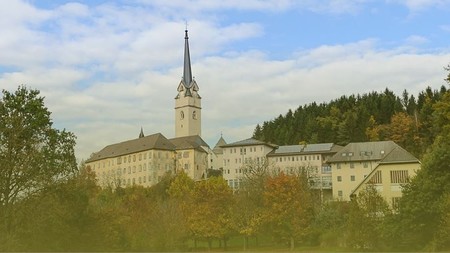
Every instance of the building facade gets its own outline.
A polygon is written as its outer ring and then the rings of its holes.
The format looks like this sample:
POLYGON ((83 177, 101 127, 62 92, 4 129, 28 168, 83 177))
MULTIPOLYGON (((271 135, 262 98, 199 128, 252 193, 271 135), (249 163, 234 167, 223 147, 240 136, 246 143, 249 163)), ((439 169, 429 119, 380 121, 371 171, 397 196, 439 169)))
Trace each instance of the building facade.
POLYGON ((274 150, 278 146, 267 143, 251 138, 227 144, 221 146, 223 153, 223 176, 224 178, 232 189, 238 189, 248 170, 260 166, 265 166, 267 157, 267 154, 274 150))
POLYGON ((147 136, 144 136, 142 129, 139 138, 109 145, 92 155, 86 162, 86 166, 95 172, 100 185, 117 187, 135 185, 150 186, 159 182, 164 174, 170 172, 183 171, 194 180, 200 180, 206 177, 206 172, 209 167, 209 158, 213 152, 201 137, 201 98, 198 93, 199 88, 192 76, 188 37, 188 33, 186 29, 185 36, 183 75, 177 89, 178 94, 175 98, 175 138, 169 140, 160 133, 147 136))
POLYGON ((406 182, 409 178, 413 177, 420 168, 420 163, 418 159, 392 141, 380 141, 376 142, 349 143, 332 157, 328 161, 331 166, 332 172, 333 198, 339 200, 348 201, 356 194, 369 184, 375 186, 380 194, 390 203, 395 202, 394 198, 399 198, 401 195, 401 184, 406 182))
POLYGON ((322 200, 328 200, 332 199, 332 179, 331 168, 328 163, 328 159, 338 152, 343 147, 332 143, 323 143, 321 144, 289 145, 285 146, 280 146, 267 155, 269 163, 276 172, 283 172, 286 174, 290 174, 305 173, 308 178, 309 183, 312 189, 320 191, 322 200))
POLYGON ((129 186, 134 185, 150 186, 155 184, 161 180, 165 173, 174 171, 175 167, 175 146, 166 138, 161 133, 151 135, 110 145, 95 153, 86 161, 86 167, 96 174, 97 179, 100 186, 105 187, 129 186))
POLYGON ((113 187, 134 185, 151 186, 159 182, 165 174, 183 171, 194 180, 201 180, 208 177, 208 170, 221 170, 224 178, 232 189, 238 189, 249 171, 256 169, 266 169, 271 173, 279 173, 292 174, 305 172, 312 189, 320 190, 322 199, 348 201, 368 186, 375 187, 391 206, 395 206, 401 196, 401 186, 414 176, 420 167, 420 162, 408 152, 391 141, 351 143, 344 147, 330 143, 279 146, 251 138, 227 144, 222 136, 212 150, 201 137, 201 99, 198 86, 192 75, 189 47, 188 30, 185 30, 183 76, 177 88, 177 94, 175 98, 175 138, 169 139, 159 133, 145 136, 141 128, 139 138, 109 145, 92 155, 86 162, 86 166, 96 173, 100 185, 113 187))

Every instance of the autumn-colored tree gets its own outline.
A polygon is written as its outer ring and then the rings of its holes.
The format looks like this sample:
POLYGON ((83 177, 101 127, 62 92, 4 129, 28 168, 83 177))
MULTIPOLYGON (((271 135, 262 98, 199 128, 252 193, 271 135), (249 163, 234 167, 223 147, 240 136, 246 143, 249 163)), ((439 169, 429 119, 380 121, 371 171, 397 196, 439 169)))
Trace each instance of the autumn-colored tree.
POLYGON ((295 242, 304 242, 311 231, 314 213, 312 196, 305 175, 296 176, 292 175, 286 175, 280 172, 278 175, 270 177, 266 180, 265 190, 263 194, 264 200, 265 213, 264 218, 269 222, 272 233, 280 242, 289 243, 292 251, 295 246, 295 242))
POLYGON ((192 200, 190 208, 190 212, 187 217, 189 229, 194 240, 201 239, 206 240, 210 249, 213 238, 214 239, 224 240, 224 246, 226 247, 227 236, 229 235, 231 226, 231 208, 233 199, 231 190, 224 179, 220 177, 213 177, 202 181, 196 182, 194 189, 192 200))
POLYGON ((389 125, 389 139, 395 142, 407 150, 415 155, 419 156, 422 152, 421 147, 421 139, 418 131, 419 127, 418 122, 416 122, 414 118, 403 112, 397 112, 392 116, 391 121, 389 125))

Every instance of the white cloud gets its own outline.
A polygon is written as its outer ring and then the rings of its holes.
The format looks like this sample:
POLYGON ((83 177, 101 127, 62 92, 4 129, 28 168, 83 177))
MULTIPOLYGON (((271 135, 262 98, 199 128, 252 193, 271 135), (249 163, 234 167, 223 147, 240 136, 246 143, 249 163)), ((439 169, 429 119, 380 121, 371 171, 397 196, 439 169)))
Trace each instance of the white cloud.
POLYGON ((419 35, 410 35, 406 40, 406 44, 414 46, 417 46, 428 43, 430 41, 427 38, 419 35))
MULTIPOLYGON (((2 38, 0 42, 0 87, 11 90, 23 83, 42 92, 57 127, 68 129, 78 135, 77 156, 83 158, 109 144, 137 137, 142 125, 146 134, 161 132, 168 138, 173 137, 174 99, 182 71, 184 36, 184 15, 172 16, 180 1, 151 1, 151 5, 159 5, 157 10, 143 6, 121 6, 110 4, 95 6, 72 3, 49 10, 43 10, 19 1, 10 1, 15 12, 7 11, 5 1, 0 5, 0 23, 2 38)), ((288 58, 271 60, 264 51, 223 51, 233 43, 251 38, 263 38, 264 26, 253 22, 236 22, 222 25, 215 15, 191 15, 189 29, 193 74, 198 82, 203 100, 203 137, 213 146, 222 132, 226 141, 235 141, 250 137, 256 124, 268 120, 306 103, 328 101, 342 95, 383 90, 387 87, 399 94, 406 88, 413 94, 429 85, 436 88, 443 84, 444 72, 442 67, 447 65, 450 53, 423 54, 401 47, 387 50, 377 48, 377 39, 368 39, 341 45, 322 45, 294 53, 288 58)), ((199 1, 191 7, 211 11, 218 8, 281 10, 293 7, 338 13, 357 11, 366 1, 199 1)), ((426 42, 425 38, 413 36, 406 41, 409 47, 426 42)))
POLYGON ((386 0, 389 2, 395 2, 404 5, 409 9, 414 12, 429 8, 435 8, 433 7, 440 8, 449 8, 450 6, 450 0, 386 0))

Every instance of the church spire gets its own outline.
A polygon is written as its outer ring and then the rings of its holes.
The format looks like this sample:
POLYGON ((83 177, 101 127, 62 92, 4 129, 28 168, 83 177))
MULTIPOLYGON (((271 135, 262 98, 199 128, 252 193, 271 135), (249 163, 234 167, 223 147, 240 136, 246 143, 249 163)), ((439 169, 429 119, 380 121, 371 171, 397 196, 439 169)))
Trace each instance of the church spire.
POLYGON ((139 133, 139 138, 143 138, 144 136, 143 129, 141 126, 140 135, 139 133))
POLYGON ((185 87, 190 88, 190 87, 192 80, 192 75, 191 66, 189 49, 188 36, 188 31, 186 28, 185 33, 185 40, 184 59, 183 79, 185 87))

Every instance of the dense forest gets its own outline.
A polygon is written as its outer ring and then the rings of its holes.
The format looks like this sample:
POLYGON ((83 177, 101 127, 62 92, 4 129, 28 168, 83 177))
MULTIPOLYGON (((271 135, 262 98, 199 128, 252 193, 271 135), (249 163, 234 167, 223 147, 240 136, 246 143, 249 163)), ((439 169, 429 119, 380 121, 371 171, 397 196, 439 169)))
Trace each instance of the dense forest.
POLYGON ((416 98, 405 92, 403 98, 398 98, 388 90, 380 94, 374 92, 368 95, 343 97, 327 104, 305 106, 258 127, 255 132, 256 137, 281 144, 296 143, 300 141, 345 143, 353 141, 392 139, 421 156, 422 168, 403 189, 403 195, 397 208, 392 210, 374 188, 369 186, 349 202, 320 202, 319 193, 309 187, 305 174, 288 175, 273 172, 267 164, 248 163, 242 189, 233 192, 222 177, 218 176, 195 182, 183 173, 169 173, 157 184, 148 188, 136 186, 124 188, 99 188, 95 175, 82 164, 76 165, 74 156, 75 137, 72 133, 53 128, 51 115, 38 91, 21 86, 14 92, 4 91, 0 104, 0 251, 194 251, 227 250, 277 251, 289 249, 299 251, 441 251, 450 250, 450 139, 450 91, 444 87, 436 92, 428 88, 416 98))
POLYGON ((257 139, 281 145, 289 145, 301 143, 333 143, 345 145, 351 142, 362 142, 367 141, 390 140, 394 141, 421 159, 426 149, 433 141, 440 130, 438 125, 433 123, 432 115, 434 110, 434 105, 439 102, 448 91, 445 85, 438 90, 433 90, 429 87, 415 96, 406 90, 399 97, 387 88, 382 92, 372 92, 367 94, 344 96, 326 103, 318 104, 314 102, 310 104, 298 107, 295 111, 289 110, 285 115, 281 115, 270 121, 266 121, 261 125, 257 125, 252 136, 257 139))

